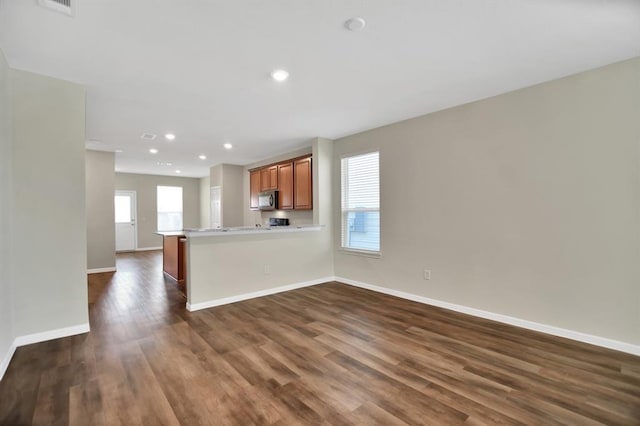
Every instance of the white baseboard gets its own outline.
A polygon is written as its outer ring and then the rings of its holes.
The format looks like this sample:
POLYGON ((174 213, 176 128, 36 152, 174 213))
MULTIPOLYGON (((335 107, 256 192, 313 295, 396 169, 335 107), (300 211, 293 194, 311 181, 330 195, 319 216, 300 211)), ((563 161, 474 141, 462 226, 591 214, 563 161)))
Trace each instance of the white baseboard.
POLYGON ((108 272, 114 272, 116 271, 116 267, 114 266, 115 267, 97 268, 89 269, 87 270, 87 274, 103 273, 108 272))
POLYGON ((11 346, 0 362, 0 379, 1 381, 15 352, 18 347, 41 342, 74 335, 86 333, 90 331, 89 323, 53 330, 16 337, 11 346))
POLYGON ((15 339, 14 341, 5 355, 4 355, 0 361, 0 382, 4 376, 17 347, 16 346, 15 339))
POLYGON ((354 286, 425 304, 439 307, 462 313, 503 323, 523 328, 590 344, 615 350, 635 355, 640 355, 640 345, 636 345, 624 342, 548 325, 482 310, 429 298, 365 283, 341 277, 335 277, 335 281, 354 286))
POLYGON ((136 248, 135 250, 136 252, 143 251, 148 251, 161 250, 164 248, 161 246, 157 247, 150 247, 136 248))
POLYGON ((278 293, 316 285, 334 281, 336 277, 325 277, 319 279, 298 283, 272 288, 225 298, 212 300, 194 304, 187 303, 186 308, 191 312, 241 301, 270 295, 278 293))
POLYGON ((89 323, 85 323, 79 325, 37 333, 16 337, 14 344, 17 347, 49 340, 86 333, 90 331, 90 327, 89 323))

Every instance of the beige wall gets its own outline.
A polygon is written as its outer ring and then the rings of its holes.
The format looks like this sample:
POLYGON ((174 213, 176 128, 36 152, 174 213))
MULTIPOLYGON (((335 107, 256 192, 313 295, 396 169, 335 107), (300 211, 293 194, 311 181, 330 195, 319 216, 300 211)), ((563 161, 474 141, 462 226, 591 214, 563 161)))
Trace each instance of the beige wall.
POLYGON ((85 188, 85 89, 79 85, 39 75, 11 69, 10 73, 13 120, 13 166, 12 271, 11 275, 14 286, 14 312, 15 334, 19 336, 88 324, 88 304, 86 278, 87 246, 86 241, 85 188))
POLYGON ((228 227, 241 226, 244 224, 243 199, 243 166, 232 165, 228 164, 220 164, 210 168, 210 185, 213 187, 220 187, 221 195, 221 217, 222 227, 228 227))
POLYGON ((87 220, 87 270, 107 268, 114 268, 116 264, 115 253, 115 229, 114 206, 115 176, 115 153, 87 150, 86 155, 86 198, 87 220))
POLYGON ((244 169, 242 166, 223 164, 222 167, 223 172, 222 199, 222 227, 242 226, 244 224, 243 205, 243 175, 244 169))
POLYGON ((199 182, 200 186, 200 228, 210 228, 210 176, 206 176, 202 178, 201 177, 199 182))
POLYGON ((138 241, 137 245, 138 249, 162 247, 162 238, 154 234, 157 230, 157 186, 179 186, 183 188, 183 227, 188 228, 198 228, 200 223, 200 184, 199 179, 195 178, 119 173, 115 173, 115 190, 136 190, 137 206, 138 241))
POLYGON ((335 253, 335 271, 337 276, 452 303, 638 345, 640 340, 640 58, 639 58, 337 140, 334 147, 335 242, 339 245, 339 160, 340 156, 379 148, 381 172, 381 259, 335 253), (425 282, 421 273, 426 267, 432 270, 432 279, 425 282))
POLYGON ((189 238, 187 242, 188 246, 188 264, 187 269, 188 303, 193 305, 294 284, 332 277, 333 273, 331 247, 327 244, 324 231, 306 231, 308 232, 224 236, 189 238), (265 266, 269 272, 265 274, 265 266))
POLYGON ((245 166, 243 174, 243 185, 242 208, 244 216, 243 222, 245 226, 253 226, 257 224, 268 225, 269 217, 289 218, 291 224, 313 224, 313 211, 299 210, 285 210, 267 211, 263 212, 250 209, 250 189, 249 170, 266 165, 275 163, 289 159, 303 156, 312 153, 312 146, 301 149, 276 156, 254 163, 245 166))
POLYGON ((0 49, 0 379, 8 363, 8 355, 15 336, 13 322, 13 293, 11 277, 11 242, 12 238, 11 231, 12 199, 12 129, 11 102, 9 90, 9 68, 2 51, 0 49))

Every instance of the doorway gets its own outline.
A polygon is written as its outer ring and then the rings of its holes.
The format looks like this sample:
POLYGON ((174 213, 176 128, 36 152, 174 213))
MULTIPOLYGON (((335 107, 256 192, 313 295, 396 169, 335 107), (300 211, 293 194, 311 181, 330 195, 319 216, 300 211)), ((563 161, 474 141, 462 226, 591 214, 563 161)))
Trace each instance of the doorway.
POLYGON ((116 247, 116 252, 135 251, 137 247, 137 232, 136 209, 136 191, 116 191, 114 200, 115 210, 116 247))

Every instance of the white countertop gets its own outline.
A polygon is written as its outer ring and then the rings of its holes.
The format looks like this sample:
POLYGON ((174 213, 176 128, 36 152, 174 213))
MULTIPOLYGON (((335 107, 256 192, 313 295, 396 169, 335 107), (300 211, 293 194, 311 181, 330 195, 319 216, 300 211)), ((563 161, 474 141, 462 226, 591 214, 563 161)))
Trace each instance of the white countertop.
POLYGON ((238 235, 247 235, 269 233, 287 233, 294 232, 317 231, 322 229, 325 225, 308 224, 306 225, 276 226, 272 227, 267 226, 261 227, 235 227, 211 229, 201 228, 188 228, 184 229, 184 235, 189 238, 198 237, 238 235))

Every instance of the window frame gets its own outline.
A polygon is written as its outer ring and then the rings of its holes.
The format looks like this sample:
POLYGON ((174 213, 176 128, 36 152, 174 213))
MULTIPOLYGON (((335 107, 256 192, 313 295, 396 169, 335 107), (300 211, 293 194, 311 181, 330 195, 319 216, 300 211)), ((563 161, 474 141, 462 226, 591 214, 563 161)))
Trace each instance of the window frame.
POLYGON ((341 253, 345 254, 369 257, 378 258, 382 256, 381 213, 381 200, 380 195, 381 191, 380 178, 380 173, 381 153, 380 149, 373 149, 364 151, 347 153, 340 155, 340 163, 339 167, 340 179, 339 185, 340 193, 340 235, 338 245, 338 249, 341 253), (356 208, 348 209, 343 208, 344 195, 343 180, 344 176, 343 161, 350 158, 368 155, 378 153, 378 208, 356 208), (370 250, 347 247, 343 245, 347 239, 348 217, 349 213, 357 213, 359 212, 377 212, 379 217, 378 232, 378 250, 370 250))

